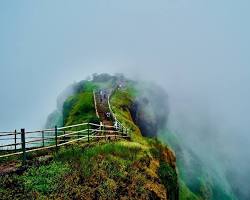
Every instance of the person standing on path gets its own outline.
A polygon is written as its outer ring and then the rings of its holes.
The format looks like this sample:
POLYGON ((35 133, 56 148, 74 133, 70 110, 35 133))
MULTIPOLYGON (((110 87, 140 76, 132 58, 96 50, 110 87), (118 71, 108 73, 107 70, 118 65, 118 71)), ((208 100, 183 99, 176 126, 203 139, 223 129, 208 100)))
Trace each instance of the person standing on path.
POLYGON ((103 98, 103 91, 101 89, 99 93, 100 93, 100 101, 102 104, 103 98))

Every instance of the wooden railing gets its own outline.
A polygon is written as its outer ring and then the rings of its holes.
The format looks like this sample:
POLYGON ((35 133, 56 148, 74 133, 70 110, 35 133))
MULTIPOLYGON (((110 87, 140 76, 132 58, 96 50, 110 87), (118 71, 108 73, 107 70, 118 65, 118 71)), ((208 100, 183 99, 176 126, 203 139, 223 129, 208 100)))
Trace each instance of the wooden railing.
POLYGON ((93 91, 93 95, 94 101, 95 110, 97 118, 100 118, 99 115, 97 107, 96 95, 94 94, 96 93, 94 89, 93 91))
MULTIPOLYGON (((114 94, 115 90, 116 89, 111 89, 110 91, 109 89, 109 94, 107 95, 108 103, 108 108, 111 115, 111 118, 113 122, 114 127, 117 129, 124 131, 128 134, 129 130, 129 129, 126 128, 117 118, 112 109, 110 101, 111 96, 114 94)), ((94 102, 96 114, 97 117, 100 118, 99 115, 97 107, 96 94, 97 91, 94 90, 93 93, 94 98, 94 102)), ((102 125, 102 122, 101 123, 102 125)))
MULTIPOLYGON (((26 161, 26 153, 33 152, 41 150, 49 149, 53 148, 57 150, 61 146, 67 145, 75 142, 82 141, 87 141, 89 142, 94 139, 103 138, 107 139, 116 138, 129 138, 128 134, 128 130, 118 120, 112 110, 110 103, 110 97, 112 93, 108 97, 108 104, 109 108, 114 124, 113 126, 103 125, 103 123, 97 124, 86 122, 80 124, 76 124, 68 126, 60 127, 55 126, 55 128, 32 131, 26 131, 25 129, 21 129, 20 132, 16 131, 10 132, 0 132, 0 159, 12 156, 18 155, 22 155, 23 163, 27 162, 26 161), (1 141, 7 141, 2 146, 1 141)), ((95 100, 95 108, 96 106, 96 98, 95 100)), ((95 99, 95 95, 93 91, 94 97, 95 99)))
POLYGON ((114 94, 115 90, 112 90, 108 96, 108 104, 110 112, 114 122, 114 126, 118 129, 124 131, 125 129, 127 135, 129 133, 129 129, 126 128, 117 118, 115 114, 112 109, 110 101, 111 96, 114 94))
POLYGON ((26 162, 26 153, 33 152, 41 150, 53 148, 57 149, 62 146, 79 141, 87 141, 89 142, 95 138, 103 138, 107 139, 116 138, 128 138, 125 131, 120 129, 116 129, 116 127, 90 123, 83 123, 69 126, 61 127, 56 127, 56 125, 54 129, 48 129, 26 132, 24 128, 19 132, 16 131, 12 132, 0 132, 0 140, 14 140, 14 142, 0 146, 1 150, 0 158, 2 158, 17 155, 23 155, 23 161, 26 162), (84 127, 80 130, 79 127, 84 127), (74 130, 75 127, 78 130, 74 130))

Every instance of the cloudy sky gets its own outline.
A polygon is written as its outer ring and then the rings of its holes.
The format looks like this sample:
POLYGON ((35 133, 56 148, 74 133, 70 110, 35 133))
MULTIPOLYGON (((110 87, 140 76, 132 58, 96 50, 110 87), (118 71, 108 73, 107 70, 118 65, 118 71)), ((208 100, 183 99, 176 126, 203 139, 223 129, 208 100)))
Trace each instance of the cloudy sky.
MULTIPOLYGON (((41 128, 44 124, 47 116, 56 106, 56 96, 69 84, 83 79, 94 72, 124 73, 130 77, 155 81, 166 89, 170 97, 170 107, 171 111, 170 126, 178 132, 185 132, 186 140, 194 140, 189 134, 202 132, 207 127, 214 127, 206 137, 214 139, 213 144, 228 143, 222 150, 226 152, 230 151, 236 157, 243 154, 232 150, 243 145, 245 149, 250 143, 249 131, 250 95, 250 28, 249 24, 250 14, 250 1, 246 0, 160 0, 156 1, 144 0, 130 0, 122 1, 118 0, 54 1, 47 0, 39 1, 14 1, 1 0, 0 5, 0 125, 1 131, 24 127, 28 129, 34 129, 41 128)), ((199 134, 198 140, 205 138, 204 134, 199 134)))
POLYGON ((158 82, 163 85, 174 98, 180 98, 191 103, 199 102, 203 99, 212 104, 205 109, 212 110, 234 110, 236 115, 245 115, 249 109, 248 103, 249 99, 250 51, 249 0, 236 1, 230 0, 161 0, 157 1, 143 0, 133 0, 121 1, 117 0, 55 1, 46 0, 42 1, 12 1, 2 0, 0 4, 0 87, 0 130, 7 130, 24 127, 29 128, 37 128, 42 126, 48 113, 55 108, 55 101, 57 96, 68 84, 84 78, 93 72, 122 72, 130 76, 145 79, 150 79, 158 82))
POLYGON ((237 162, 238 171, 244 178, 246 170, 250 169, 248 157, 250 138, 250 30, 249 22, 250 16, 250 0, 159 0, 155 1, 145 0, 93 0, 77 1, 49 0, 37 1, 29 0, 17 1, 0 0, 0 131, 5 131, 22 128, 31 129, 38 129, 44 125, 47 115, 56 108, 56 99, 58 95, 67 85, 85 78, 95 72, 124 73, 128 76, 134 78, 154 81, 163 86, 169 94, 170 102, 170 117, 169 126, 173 130, 183 135, 183 139, 194 147, 198 148, 197 152, 220 151, 219 155, 229 165, 237 162))

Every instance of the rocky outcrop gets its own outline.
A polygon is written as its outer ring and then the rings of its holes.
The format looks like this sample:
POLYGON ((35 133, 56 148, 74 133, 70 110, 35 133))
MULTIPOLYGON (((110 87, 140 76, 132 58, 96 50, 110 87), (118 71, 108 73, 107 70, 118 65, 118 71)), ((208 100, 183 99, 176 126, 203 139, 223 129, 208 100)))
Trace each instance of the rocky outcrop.
POLYGON ((159 87, 154 85, 150 85, 150 87, 140 88, 139 87, 140 92, 137 96, 132 105, 131 110, 131 114, 134 121, 138 126, 140 129, 143 136, 151 136, 149 137, 157 136, 157 132, 163 127, 165 127, 166 123, 167 123, 169 111, 168 104, 168 99, 167 95, 164 90, 159 87))

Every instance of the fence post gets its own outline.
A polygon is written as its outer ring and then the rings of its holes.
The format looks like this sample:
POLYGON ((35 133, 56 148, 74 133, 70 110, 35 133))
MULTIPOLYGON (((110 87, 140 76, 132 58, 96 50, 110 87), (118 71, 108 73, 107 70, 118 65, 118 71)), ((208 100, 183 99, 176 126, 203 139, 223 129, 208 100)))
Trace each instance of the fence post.
MULTIPOLYGON (((66 137, 65 136, 63 137, 64 143, 66 142, 66 137)), ((64 136, 66 133, 66 131, 64 129, 63 133, 64 131, 64 136)))
POLYGON ((16 138, 14 138, 15 142, 15 153, 17 150, 17 144, 16 146, 17 140, 17 132, 15 128, 14 134, 15 133, 14 137, 16 138))
POLYGON ((26 163, 26 159, 25 144, 25 129, 21 129, 21 139, 22 147, 23 157, 23 161, 22 162, 24 166, 26 163))
POLYGON ((89 121, 87 125, 88 131, 88 142, 90 142, 89 139, 89 121))
POLYGON ((104 133, 103 129, 104 130, 103 124, 101 124, 101 133, 102 137, 104 133))
POLYGON ((42 138, 43 148, 45 146, 44 139, 44 131, 42 131, 42 138))
POLYGON ((58 136, 57 126, 55 126, 55 138, 56 148, 56 152, 58 149, 58 140, 57 136, 58 136))
POLYGON ((106 134, 105 127, 103 125, 103 129, 105 137, 105 142, 106 140, 106 134))

